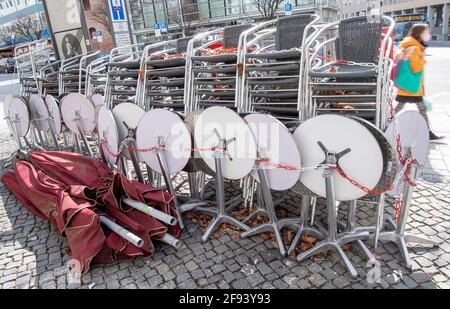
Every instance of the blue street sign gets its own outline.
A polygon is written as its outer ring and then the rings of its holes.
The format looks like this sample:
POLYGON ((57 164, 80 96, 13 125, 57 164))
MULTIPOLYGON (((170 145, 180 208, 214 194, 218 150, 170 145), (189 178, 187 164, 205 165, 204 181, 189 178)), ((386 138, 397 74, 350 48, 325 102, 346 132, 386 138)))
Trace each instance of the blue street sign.
POLYGON ((49 35, 49 29, 48 28, 44 28, 42 31, 42 36, 44 37, 48 37, 49 35))
POLYGON ((96 32, 96 36, 98 37, 102 37, 102 32, 103 31, 99 30, 96 32))
POLYGON ((285 11, 287 12, 291 12, 293 9, 293 7, 291 3, 286 3, 285 6, 285 11))
POLYGON ((161 29, 167 29, 167 24, 165 23, 161 23, 160 25, 161 29))
POLYGON ((156 30, 157 30, 161 28, 160 24, 156 23, 155 23, 153 27, 155 31, 156 30))
POLYGON ((111 13, 113 21, 122 21, 126 20, 125 16, 125 12, 123 2, 123 0, 110 0, 110 3, 111 13))

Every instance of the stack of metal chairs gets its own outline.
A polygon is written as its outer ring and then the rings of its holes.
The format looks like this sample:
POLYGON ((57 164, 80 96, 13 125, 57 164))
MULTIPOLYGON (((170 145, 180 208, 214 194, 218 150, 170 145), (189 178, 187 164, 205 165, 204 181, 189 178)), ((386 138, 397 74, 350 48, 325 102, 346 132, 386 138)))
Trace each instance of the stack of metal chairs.
POLYGON ((76 92, 85 94, 85 88, 87 77, 87 68, 90 63, 94 61, 100 57, 100 51, 90 53, 78 55, 61 61, 59 71, 59 95, 76 92))
MULTIPOLYGON (((373 20, 366 16, 350 18, 323 26, 315 35, 314 38, 325 37, 322 43, 315 48, 307 64, 306 70, 307 74, 306 96, 307 100, 305 106, 310 116, 323 113, 337 113, 362 117, 372 122, 379 128, 385 121, 385 106, 386 96, 382 91, 388 91, 389 68, 392 64, 388 58, 392 45, 391 38, 383 36, 383 29, 393 29, 394 21, 389 17, 383 16, 373 20), (330 31, 336 32, 330 39, 323 35, 330 31)), ((311 48, 310 41, 305 48, 311 48)))
POLYGON ((202 34, 194 38, 194 44, 209 36, 217 37, 213 42, 222 46, 214 50, 206 49, 202 46, 190 50, 189 65, 190 70, 186 72, 187 78, 191 83, 190 87, 189 105, 191 105, 191 110, 196 110, 218 105, 234 109, 238 108, 236 97, 237 91, 238 81, 237 77, 239 73, 238 60, 239 51, 242 44, 241 38, 243 33, 251 28, 251 24, 243 25, 232 26, 202 34))
POLYGON ((47 44, 47 40, 40 40, 37 41, 21 45, 15 47, 14 51, 15 55, 16 67, 21 88, 21 95, 26 96, 39 93, 39 78, 40 70, 49 63, 49 55, 52 51, 47 44))
POLYGON ((240 85, 241 89, 239 100, 242 111, 257 111, 271 114, 283 121, 297 120, 301 116, 304 94, 303 76, 307 51, 304 46, 311 41, 313 33, 317 32, 315 25, 319 19, 318 15, 310 14, 304 14, 286 17, 260 24, 243 34, 244 47, 241 52, 242 75, 240 85), (255 45, 260 47, 255 49, 255 45))
POLYGON ((110 60, 110 54, 106 55, 101 55, 96 59, 92 61, 87 65, 86 70, 85 93, 86 96, 90 96, 94 94, 100 94, 104 95, 106 87, 107 75, 108 64, 110 60))
POLYGON ((59 94, 59 72, 62 61, 56 61, 41 68, 38 80, 39 96, 43 97, 48 94, 58 98, 59 94))
POLYGON ((109 62, 106 63, 106 77, 105 92, 104 90, 106 104, 111 108, 120 103, 127 102, 135 102, 140 70, 141 58, 144 45, 142 44, 136 44, 128 46, 120 47, 111 50, 109 62))
POLYGON ((153 108, 167 108, 179 112, 184 112, 184 95, 186 62, 186 54, 188 46, 188 42, 192 39, 191 36, 179 39, 166 41, 153 44, 146 46, 142 55, 140 83, 138 88, 139 96, 137 103, 147 111, 153 108))

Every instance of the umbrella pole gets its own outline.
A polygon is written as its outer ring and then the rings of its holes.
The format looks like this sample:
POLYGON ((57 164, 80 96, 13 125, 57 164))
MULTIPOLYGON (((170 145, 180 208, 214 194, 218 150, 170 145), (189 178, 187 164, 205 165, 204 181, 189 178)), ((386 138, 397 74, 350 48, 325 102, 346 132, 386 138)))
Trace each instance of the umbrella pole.
POLYGON ((10 122, 9 117, 7 119, 8 124, 10 125, 11 131, 13 135, 17 142, 20 151, 21 150, 23 149, 22 141, 21 143, 20 136, 18 134, 18 126, 17 128, 18 122, 15 122, 14 125, 15 129, 13 129, 13 127, 10 122))
POLYGON ((80 154, 82 154, 82 149, 78 134, 74 133, 72 133, 74 141, 74 146, 76 149, 76 151, 80 154))
POLYGON ((144 245, 144 241, 140 238, 131 232, 117 224, 113 221, 103 216, 100 216, 100 222, 117 234, 137 247, 140 248, 144 245))
POLYGON ((94 158, 94 157, 93 153, 86 136, 84 131, 79 122, 78 120, 76 123, 76 124, 80 135, 82 139, 84 144, 85 144, 88 154, 90 157, 94 158))
POLYGON ((185 228, 184 227, 183 221, 181 215, 180 206, 175 192, 173 186, 170 176, 168 172, 168 166, 164 155, 161 150, 157 150, 156 154, 161 171, 162 175, 163 175, 166 187, 166 188, 172 196, 179 220, 179 224, 181 228, 185 228))
MULTIPOLYGON (((164 137, 159 137, 159 148, 156 152, 156 154, 160 168, 162 174, 166 185, 166 188, 172 196, 173 200, 179 219, 179 224, 181 228, 184 228, 184 224, 182 218, 182 213, 192 210, 198 207, 207 205, 207 202, 197 201, 189 201, 181 205, 180 204, 169 173, 169 169, 165 155, 164 148, 165 150, 165 142, 164 137)), ((198 187, 195 184, 194 187, 198 187)))
POLYGON ((162 222, 167 224, 173 226, 177 224, 177 220, 176 218, 156 209, 147 205, 143 203, 129 198, 122 199, 125 204, 143 213, 155 218, 162 222))
POLYGON ((61 150, 57 139, 56 136, 56 135, 53 129, 51 120, 49 117, 47 120, 50 127, 50 134, 53 141, 55 145, 57 151, 60 151, 61 150))
POLYGON ((136 176, 138 180, 140 183, 144 183, 144 180, 141 168, 139 162, 138 157, 135 152, 132 151, 133 146, 136 149, 135 142, 134 140, 132 143, 127 145, 128 150, 134 169, 136 173, 136 176))
POLYGON ((165 234, 165 235, 160 241, 165 243, 175 248, 176 249, 180 249, 181 247, 181 241, 172 236, 168 234, 165 234))

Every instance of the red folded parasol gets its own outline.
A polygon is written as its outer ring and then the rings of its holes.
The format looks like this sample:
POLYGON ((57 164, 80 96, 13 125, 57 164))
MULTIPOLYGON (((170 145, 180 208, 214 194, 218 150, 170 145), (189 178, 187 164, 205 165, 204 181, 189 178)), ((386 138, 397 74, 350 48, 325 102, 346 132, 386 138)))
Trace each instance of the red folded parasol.
POLYGON ((7 173, 2 178, 3 182, 28 209, 33 213, 49 221, 57 226, 59 232, 66 235, 70 250, 69 255, 81 262, 81 267, 80 271, 84 273, 88 271, 91 262, 93 258, 102 248, 105 244, 105 238, 99 222, 99 217, 93 210, 94 204, 87 200, 82 198, 81 187, 76 187, 70 188, 38 170, 30 163, 23 161, 19 161, 14 164, 14 172, 7 173))
POLYGON ((161 239, 168 233, 177 238, 181 238, 181 230, 179 225, 169 226, 122 203, 123 198, 130 198, 144 203, 177 218, 175 207, 170 194, 146 185, 131 181, 121 174, 113 175, 108 167, 104 164, 91 158, 76 154, 59 152, 33 152, 29 158, 33 164, 23 161, 16 162, 14 166, 14 172, 6 173, 2 179, 5 184, 29 210, 38 216, 48 220, 57 226, 59 232, 67 236, 71 256, 80 261, 82 274, 87 272, 91 262, 100 263, 108 263, 137 256, 149 256, 153 254, 154 248, 151 238, 161 239), (142 239, 144 243, 142 247, 135 246, 100 224, 99 216, 105 216, 142 239))

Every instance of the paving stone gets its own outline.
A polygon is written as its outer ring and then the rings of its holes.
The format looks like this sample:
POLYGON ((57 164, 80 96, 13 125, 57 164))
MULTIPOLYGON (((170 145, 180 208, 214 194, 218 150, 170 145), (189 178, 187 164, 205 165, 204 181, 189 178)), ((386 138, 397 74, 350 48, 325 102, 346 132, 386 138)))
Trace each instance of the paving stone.
POLYGON ((187 279, 189 280, 185 280, 179 283, 178 286, 181 289, 196 289, 197 287, 197 285, 193 279, 187 279))
POLYGON ((315 287, 319 287, 326 283, 327 282, 325 278, 319 274, 317 273, 315 274, 313 274, 307 278, 315 287))
POLYGON ((262 262, 258 264, 257 263, 257 267, 261 274, 264 276, 272 272, 273 271, 266 263, 262 262))
POLYGON ((212 266, 211 265, 211 270, 216 274, 223 272, 226 268, 223 264, 216 264, 212 266))
POLYGON ((196 269, 198 270, 194 270, 191 274, 194 280, 197 280, 201 278, 204 278, 205 276, 204 272, 202 270, 196 269))
POLYGON ((423 267, 428 267, 433 265, 433 263, 427 259, 423 257, 418 257, 418 258, 414 260, 421 265, 423 267))
POLYGON ((226 271, 222 273, 222 276, 225 282, 228 283, 229 283, 235 279, 235 275, 230 271, 226 271))
POLYGON ((169 271, 170 269, 170 268, 167 264, 163 263, 162 263, 158 265, 157 264, 156 269, 160 275, 162 275, 169 271))
POLYGON ((333 283, 336 287, 341 288, 341 289, 346 287, 352 283, 345 278, 346 277, 341 276, 332 281, 334 282, 333 283))
POLYGON ((299 288, 304 289, 308 289, 312 287, 312 285, 308 280, 304 279, 300 279, 296 284, 299 288))
POLYGON ((231 286, 235 289, 250 289, 251 287, 250 283, 246 280, 244 279, 240 279, 233 282, 232 282, 231 286))
POLYGON ((305 278, 308 274, 309 273, 308 270, 303 267, 299 266, 295 267, 292 270, 299 279, 305 278))
POLYGON ((175 282, 173 280, 169 280, 171 281, 165 282, 165 283, 160 285, 159 288, 164 289, 175 289, 177 287, 175 282))
POLYGON ((261 288, 264 289, 275 289, 275 285, 274 287, 270 282, 264 282, 261 288))
POLYGON ((336 289, 336 285, 335 287, 332 283, 329 282, 327 283, 320 288, 324 289, 336 289))
POLYGON ((265 281, 264 277, 262 277, 259 273, 255 273, 247 277, 248 282, 250 283, 253 288, 257 286, 265 281))
POLYGON ((176 276, 175 275, 172 271, 169 271, 165 273, 164 272, 163 277, 165 281, 169 281, 173 279, 175 279, 176 276))
POLYGON ((152 277, 147 280, 147 281, 152 288, 156 287, 162 283, 163 282, 163 278, 159 275, 152 277))
POLYGON ((411 277, 404 275, 401 279, 402 283, 406 285, 408 288, 413 289, 417 287, 418 285, 411 277))
POLYGON ((285 289, 289 287, 285 282, 279 279, 276 279, 273 283, 274 286, 278 289, 285 289))
POLYGON ((197 269, 198 267, 198 266, 195 262, 191 260, 191 262, 190 260, 187 264, 186 262, 186 268, 187 268, 189 272, 191 272, 197 269))

